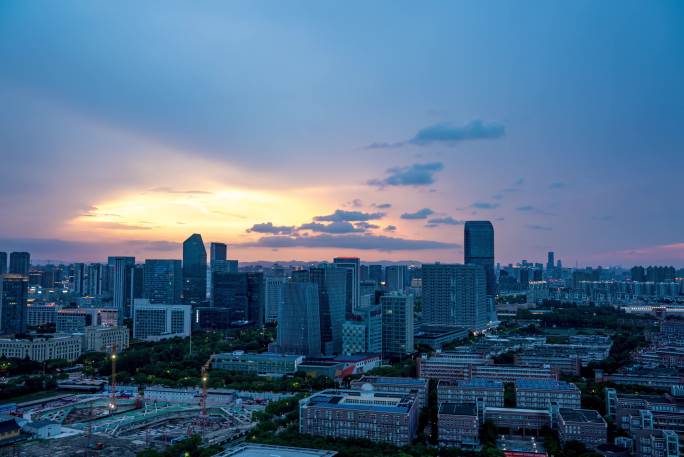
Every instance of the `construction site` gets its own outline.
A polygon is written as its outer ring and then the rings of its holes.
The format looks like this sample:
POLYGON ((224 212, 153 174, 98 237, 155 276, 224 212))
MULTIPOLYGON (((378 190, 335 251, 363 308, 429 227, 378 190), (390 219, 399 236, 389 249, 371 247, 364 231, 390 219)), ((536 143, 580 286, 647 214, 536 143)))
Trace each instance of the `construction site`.
POLYGON ((161 386, 153 386, 140 389, 136 386, 116 386, 116 353, 112 351, 112 376, 106 390, 98 393, 65 395, 21 406, 16 415, 29 424, 45 424, 51 428, 46 436, 40 436, 17 445, 9 455, 62 457, 76 455, 129 457, 146 448, 160 449, 198 434, 205 445, 222 445, 241 439, 255 424, 251 418, 252 412, 262 410, 268 401, 257 394, 223 389, 207 389, 207 373, 211 359, 202 368, 202 386, 198 388, 169 388, 161 386))

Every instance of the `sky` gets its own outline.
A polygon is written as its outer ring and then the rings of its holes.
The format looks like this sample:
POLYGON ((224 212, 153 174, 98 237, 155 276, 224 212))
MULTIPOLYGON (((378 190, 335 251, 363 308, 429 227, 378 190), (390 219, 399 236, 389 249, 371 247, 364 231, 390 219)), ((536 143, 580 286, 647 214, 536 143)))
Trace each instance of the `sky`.
POLYGON ((684 264, 684 214, 682 200, 684 165, 684 4, 680 1, 399 1, 117 1, 32 2, 7 0, 0 5, 0 251, 29 250, 35 260, 101 261, 108 255, 135 255, 140 258, 180 258, 180 243, 193 232, 229 245, 229 257, 243 260, 322 260, 350 254, 366 260, 463 262, 463 220, 492 220, 496 234, 496 260, 504 264, 521 260, 543 261, 550 249, 567 265, 684 264))

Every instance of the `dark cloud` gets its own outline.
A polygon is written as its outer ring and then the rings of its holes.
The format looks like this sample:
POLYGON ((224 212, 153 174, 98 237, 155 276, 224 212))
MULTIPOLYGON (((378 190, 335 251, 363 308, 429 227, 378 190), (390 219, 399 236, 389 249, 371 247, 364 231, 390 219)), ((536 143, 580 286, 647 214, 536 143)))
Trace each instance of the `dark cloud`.
POLYGON ((461 225, 465 222, 457 220, 450 216, 434 218, 428 219, 426 226, 431 228, 436 227, 440 225, 461 225))
POLYGON ((384 217, 386 213, 379 212, 369 213, 357 211, 347 211, 338 209, 333 214, 314 217, 313 221, 330 222, 339 222, 346 221, 348 222, 365 221, 380 219, 384 217))
POLYGON ((367 229, 360 227, 356 227, 349 222, 343 221, 335 221, 328 224, 323 224, 315 222, 303 224, 299 228, 299 230, 309 230, 320 233, 336 234, 340 234, 360 232, 363 232, 367 229))
POLYGON ((379 209, 388 209, 392 207, 393 206, 389 203, 381 203, 377 204, 373 204, 372 206, 379 209))
POLYGON ((516 211, 525 212, 531 212, 536 210, 536 208, 534 206, 530 205, 523 205, 525 206, 520 206, 516 208, 516 211))
POLYGON ((421 219, 425 219, 434 213, 433 209, 427 208, 423 208, 413 213, 404 213, 400 215, 401 219, 414 220, 421 219))
POLYGON ((497 203, 481 202, 476 202, 472 204, 471 203, 470 208, 479 209, 495 209, 501 206, 497 203))
POLYGON ((505 129, 502 125, 493 123, 488 124, 479 119, 472 121, 465 125, 461 126, 448 123, 441 123, 421 129, 414 137, 407 141, 395 142, 376 142, 367 146, 368 149, 386 149, 399 148, 407 145, 424 146, 435 144, 453 146, 464 141, 502 138, 505 134, 505 129))
POLYGON ((516 211, 521 212, 536 214, 543 215, 556 215, 552 213, 536 207, 532 205, 523 205, 516 208, 516 211))
POLYGON ((365 230, 376 229, 380 227, 378 225, 366 222, 357 222, 353 224, 356 228, 360 228, 365 230))
POLYGON ((271 222, 267 222, 265 223, 261 223, 255 224, 250 228, 246 230, 249 233, 265 233, 277 235, 285 235, 293 233, 295 231, 295 227, 291 226, 276 226, 271 222))
POLYGON ((390 237, 378 235, 361 234, 337 235, 322 234, 308 237, 272 236, 264 237, 254 242, 241 244, 242 246, 249 247, 288 248, 292 247, 305 248, 332 248, 389 251, 444 249, 452 249, 460 246, 456 244, 427 240, 416 240, 390 237))
POLYGON ((382 179, 374 179, 367 182, 370 186, 376 186, 381 188, 387 186, 421 186, 430 185, 435 182, 435 174, 445 168, 441 162, 431 162, 433 163, 415 164, 405 167, 396 167, 388 169, 386 172, 388 176, 382 179))
POLYGON ((394 225, 389 225, 384 228, 384 231, 389 232, 395 232, 397 229, 398 228, 394 225))
POLYGON ((541 231, 551 231, 552 229, 551 227, 534 224, 529 224, 525 226, 530 230, 541 231))

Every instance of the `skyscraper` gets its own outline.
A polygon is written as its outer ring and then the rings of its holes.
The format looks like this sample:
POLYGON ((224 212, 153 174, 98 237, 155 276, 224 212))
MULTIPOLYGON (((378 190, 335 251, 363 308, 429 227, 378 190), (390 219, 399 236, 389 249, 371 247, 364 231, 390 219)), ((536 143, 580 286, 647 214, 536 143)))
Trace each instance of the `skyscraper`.
POLYGON ((212 295, 214 308, 230 309, 230 321, 248 321, 259 325, 263 324, 263 317, 265 302, 265 285, 263 273, 259 272, 227 272, 217 271, 212 274, 212 282, 213 288, 212 295))
POLYGON ((394 265, 385 267, 385 285, 389 291, 403 291, 406 285, 408 273, 408 269, 406 265, 394 265))
POLYGON ((275 352, 311 356, 317 356, 321 354, 320 320, 319 299, 318 289, 316 284, 305 282, 295 282, 283 284, 283 299, 278 313, 277 344, 272 347, 275 352))
POLYGON ((72 291, 76 296, 82 296, 86 294, 86 273, 87 275, 86 266, 84 263, 76 263, 72 265, 73 270, 72 291))
POLYGON ((14 274, 6 274, 0 277, 0 333, 4 335, 13 335, 26 332, 27 314, 28 282, 28 277, 24 275, 14 274))
POLYGON ((495 255, 494 230, 490 221, 466 221, 464 231, 464 263, 480 265, 484 268, 485 274, 487 302, 487 320, 492 321, 496 321, 496 312, 495 297, 497 292, 496 275, 494 268, 495 260, 495 255))
POLYGON ((297 275, 293 275, 293 281, 311 282, 317 285, 319 297, 321 348, 322 353, 329 355, 340 354, 342 350, 342 329, 346 314, 348 270, 331 266, 322 266, 322 267, 299 271, 297 275))
POLYGON ((99 263, 95 263, 88 265, 87 272, 86 293, 91 296, 97 297, 103 294, 103 286, 105 282, 105 266, 99 263))
POLYGON ((7 253, 5 252, 0 252, 0 276, 1 276, 7 273, 7 253))
POLYGON ((111 267, 112 271, 112 280, 111 284, 113 305, 119 312, 119 317, 120 323, 125 317, 129 316, 129 312, 131 303, 131 270, 135 265, 135 257, 121 256, 108 257, 108 263, 111 267))
POLYGON ((202 238, 200 234, 193 234, 183 242, 183 303, 193 305, 199 305, 206 301, 207 291, 207 256, 205 247, 202 238))
POLYGON ((226 262, 227 258, 227 245, 224 243, 212 242, 210 245, 210 261, 209 268, 207 274, 207 296, 211 301, 212 283, 212 273, 217 270, 217 264, 221 263, 222 264, 226 262))
POLYGON ((428 324, 465 326, 472 330, 483 330, 488 322, 486 286, 486 276, 482 266, 474 264, 461 265, 457 264, 423 264, 422 269, 423 311, 423 322, 428 324))
POLYGON ((349 271, 347 275, 347 292, 346 315, 350 316, 359 304, 360 296, 359 284, 360 282, 360 259, 352 257, 338 257, 333 259, 334 265, 339 268, 343 268, 349 271))
POLYGON ((412 353, 414 350, 414 305, 413 296, 397 294, 391 294, 387 295, 383 295, 380 300, 380 305, 382 313, 382 350, 383 356, 390 355, 398 356, 412 353))
POLYGON ((283 285, 287 282, 286 278, 278 276, 269 276, 265 278, 265 314, 264 318, 266 323, 275 323, 278 319, 278 310, 283 300, 283 285))
POLYGON ((151 304, 181 304, 181 298, 183 281, 182 276, 182 266, 180 260, 155 259, 147 259, 144 264, 143 285, 143 298, 148 299, 151 304))
POLYGON ((553 251, 549 251, 547 255, 547 263, 546 267, 548 272, 552 272, 555 267, 555 259, 554 261, 555 254, 553 251))
POLYGON ((30 267, 30 253, 26 252, 13 252, 10 254, 9 267, 9 272, 13 274, 28 275, 30 267))

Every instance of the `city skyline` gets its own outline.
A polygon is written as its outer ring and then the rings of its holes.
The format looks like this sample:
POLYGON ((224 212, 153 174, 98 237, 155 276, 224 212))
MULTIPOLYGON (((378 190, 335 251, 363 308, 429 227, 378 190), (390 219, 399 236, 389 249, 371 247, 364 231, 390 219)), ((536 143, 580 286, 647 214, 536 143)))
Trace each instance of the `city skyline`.
POLYGON ((275 2, 196 5, 168 2, 162 11, 150 5, 65 4, 36 6, 10 0, 0 16, 0 57, 5 64, 0 86, 0 251, 29 251, 37 261, 99 262, 111 255, 156 259, 180 259, 180 243, 192 232, 229 245, 230 257, 246 261, 315 261, 355 255, 366 261, 463 262, 463 221, 491 220, 496 232, 496 261, 505 264, 525 259, 544 263, 547 251, 554 251, 568 265, 684 265, 684 222, 674 190, 684 163, 684 140, 679 127, 684 119, 684 9, 681 2, 575 2, 560 5, 533 1, 527 9, 503 1, 488 9, 474 3, 353 3, 340 6, 306 2, 284 5, 275 2))

